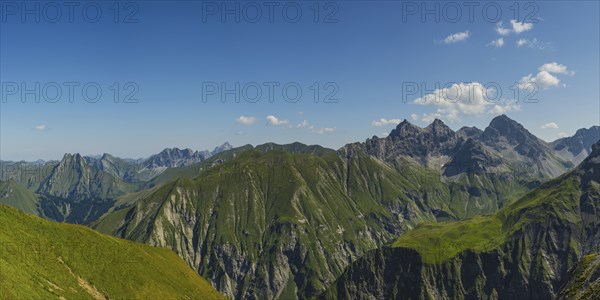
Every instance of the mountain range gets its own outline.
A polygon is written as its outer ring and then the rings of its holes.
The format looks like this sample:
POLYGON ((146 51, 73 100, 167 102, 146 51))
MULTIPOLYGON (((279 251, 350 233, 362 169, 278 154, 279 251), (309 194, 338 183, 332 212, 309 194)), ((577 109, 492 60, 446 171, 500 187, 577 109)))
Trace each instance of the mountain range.
POLYGON ((600 248, 600 141, 591 153, 577 168, 546 183, 519 199, 494 213, 456 222, 420 225, 384 247, 369 252, 353 263, 321 298, 325 299, 346 298, 356 298, 465 299, 552 299, 559 297, 571 300, 585 284, 590 288, 580 295, 581 299, 592 299, 600 294, 599 268, 596 256, 600 248), (585 279, 587 284, 573 277, 587 269, 587 274, 597 274, 585 279))
POLYGON ((423 129, 404 120, 384 138, 373 137, 365 141, 348 144, 337 150, 297 143, 282 145, 271 143, 233 148, 227 143, 210 151, 167 149, 146 159, 128 160, 105 154, 98 158, 67 154, 58 162, 37 163, 43 176, 30 171, 31 163, 12 163, 0 176, 0 202, 51 220, 82 224, 109 235, 171 250, 226 297, 237 299, 377 298, 452 299, 487 298, 491 299, 552 298, 586 295, 596 279, 574 280, 597 269, 598 235, 598 178, 600 126, 578 130, 575 135, 548 143, 538 138, 516 121, 503 115, 493 118, 487 128, 464 127, 455 132, 438 119, 423 129))
MULTIPOLYGON (((12 189, 19 190, 25 187, 28 191, 24 201, 19 201, 21 206, 29 207, 27 212, 58 221, 66 221, 70 223, 86 224, 98 218, 114 205, 118 197, 147 188, 151 180, 159 180, 162 173, 168 170, 172 172, 191 165, 198 164, 221 152, 232 148, 228 142, 211 151, 194 151, 190 149, 167 148, 160 152, 145 159, 133 160, 118 158, 106 153, 99 157, 83 156, 79 154, 65 154, 60 161, 37 162, 33 163, 0 161, 0 181, 3 186, 9 186, 21 185, 12 189)), ((3 203, 8 203, 10 192, 4 199, 3 203)))
POLYGON ((307 298, 319 295, 351 262, 371 249, 383 245, 420 223, 462 219, 496 211, 556 174, 549 164, 566 172, 570 164, 553 151, 548 144, 536 138, 519 124, 504 115, 493 120, 486 130, 465 139, 438 120, 424 129, 403 121, 384 139, 371 138, 364 143, 349 144, 336 151, 298 144, 276 146, 271 144, 245 148, 218 167, 191 179, 178 180, 138 199, 135 204, 110 213, 91 226, 97 230, 124 238, 171 248, 226 295, 233 298, 307 298), (497 140, 503 147, 494 147, 497 140))

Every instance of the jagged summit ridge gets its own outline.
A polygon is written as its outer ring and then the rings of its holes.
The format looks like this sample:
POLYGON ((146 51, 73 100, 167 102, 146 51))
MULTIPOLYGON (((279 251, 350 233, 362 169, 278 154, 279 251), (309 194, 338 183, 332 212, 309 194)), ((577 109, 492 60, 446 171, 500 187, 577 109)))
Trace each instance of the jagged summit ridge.
MULTIPOLYGON (((343 152, 361 150, 384 161, 392 163, 400 159, 409 158, 420 164, 428 166, 453 164, 455 167, 457 163, 473 165, 471 169, 480 172, 494 173, 498 171, 507 172, 515 168, 521 168, 525 173, 538 174, 542 177, 556 177, 583 159, 577 160, 572 157, 563 155, 552 149, 551 145, 538 138, 527 130, 523 125, 503 114, 492 119, 487 127, 483 130, 473 127, 463 127, 455 132, 440 119, 436 119, 426 127, 422 128, 411 123, 405 119, 394 128, 386 138, 375 138, 368 139, 363 143, 350 144, 344 147, 343 152), (464 143, 471 138, 470 143, 464 143)), ((456 170, 444 173, 457 175, 456 170)))

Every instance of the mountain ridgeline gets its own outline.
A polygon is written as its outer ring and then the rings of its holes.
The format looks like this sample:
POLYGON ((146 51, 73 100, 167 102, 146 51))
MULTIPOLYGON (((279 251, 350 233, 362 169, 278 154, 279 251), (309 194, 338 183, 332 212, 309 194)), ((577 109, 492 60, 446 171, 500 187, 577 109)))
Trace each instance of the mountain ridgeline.
POLYGON ((133 205, 111 212, 92 225, 97 230, 121 237, 172 249, 224 294, 235 299, 309 298, 320 294, 355 260, 371 250, 384 245, 413 228, 418 224, 462 219, 498 211, 547 180, 568 169, 573 163, 564 159, 547 143, 535 137, 519 124, 505 116, 494 118, 484 132, 473 129, 454 132, 438 119, 424 129, 403 121, 384 139, 374 138, 362 143, 349 144, 336 151, 297 143, 288 145, 266 144, 236 152, 194 178, 176 180, 138 198, 133 205))
POLYGON ((584 255, 594 255, 598 246, 597 150, 594 145, 600 138, 600 126, 580 130, 573 136, 548 143, 536 137, 516 121, 502 115, 493 119, 487 128, 464 127, 455 132, 438 119, 424 129, 403 120, 386 138, 374 137, 363 142, 348 144, 337 150, 297 143, 282 145, 271 143, 233 148, 227 143, 210 151, 168 149, 147 159, 125 160, 106 154, 97 158, 66 154, 62 161, 38 163, 52 171, 46 176, 34 176, 23 166, 1 176, 0 202, 54 220, 85 224, 102 233, 172 250, 219 291, 231 299, 384 298, 426 299, 521 298, 538 293, 543 298, 554 298, 560 295, 584 295, 595 281, 568 280, 597 266, 584 255))
POLYGON ((0 197, 0 203, 25 207, 24 211, 54 220, 82 224, 87 224, 97 219, 118 203, 118 197, 148 188, 152 180, 159 180, 163 172, 185 174, 181 169, 205 161, 211 157, 232 148, 228 142, 211 151, 200 152, 189 149, 168 148, 159 153, 146 159, 134 160, 118 158, 106 153, 98 157, 88 157, 77 154, 65 154, 60 161, 38 162, 33 163, 21 162, 1 162, 0 183, 0 189, 6 189, 5 197, 0 197), (23 199, 23 201, 17 201, 12 198, 23 199), (19 193, 16 197, 13 192, 19 193))
POLYGON ((589 155, 576 169, 548 182, 493 214, 486 215, 455 222, 421 225, 384 247, 369 252, 353 263, 320 299, 348 298, 361 299, 381 298, 390 299, 548 299, 558 298, 571 299, 577 295, 583 299, 594 299, 599 292, 597 254, 600 250, 600 141, 589 155))

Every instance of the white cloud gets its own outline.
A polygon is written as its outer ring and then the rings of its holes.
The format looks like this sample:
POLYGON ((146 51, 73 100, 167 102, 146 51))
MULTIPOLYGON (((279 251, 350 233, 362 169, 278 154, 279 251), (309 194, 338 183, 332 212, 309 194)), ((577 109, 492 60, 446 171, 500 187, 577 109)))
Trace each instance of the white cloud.
POLYGON ((568 70, 567 66, 554 62, 550 63, 547 63, 539 67, 538 70, 539 71, 536 75, 530 74, 521 78, 519 82, 519 87, 522 89, 531 88, 532 85, 536 85, 537 87, 542 89, 546 89, 553 86, 559 86, 560 80, 552 74, 560 74, 573 76, 575 72, 568 70))
MULTIPOLYGON (((495 99, 497 92, 493 87, 487 88, 477 82, 469 83, 456 83, 446 87, 434 90, 433 92, 415 100, 414 103, 422 105, 430 105, 437 108, 435 113, 423 114, 421 120, 425 122, 430 122, 437 118, 452 121, 457 121, 461 119, 463 115, 475 116, 480 115, 519 110, 519 108, 513 101, 504 99, 495 99)), ((411 118, 416 119, 412 115, 411 118)))
POLYGON ((321 134, 334 132, 335 130, 335 128, 327 127, 321 127, 321 128, 313 132, 315 132, 321 134))
POLYGON ((494 40, 487 44, 487 46, 493 46, 499 48, 503 46, 504 46, 504 39, 502 37, 495 40, 494 40))
POLYGON ((533 27, 533 23, 519 22, 515 20, 511 20, 510 22, 512 26, 512 31, 516 33, 517 34, 527 31, 531 30, 533 27))
POLYGON ((35 129, 41 131, 46 130, 46 125, 43 124, 35 126, 35 129))
POLYGON ((280 120, 276 117, 272 115, 268 115, 266 118, 266 119, 270 125, 274 125, 277 126, 281 125, 285 125, 289 124, 289 121, 287 120, 280 120))
POLYGON ((307 120, 303 120, 303 121, 295 126, 298 128, 309 128, 311 126, 309 122, 307 120))
POLYGON ((502 22, 501 21, 497 23, 496 22, 496 26, 495 30, 498 34, 503 36, 507 36, 512 33, 520 34, 520 33, 528 31, 532 29, 533 27, 533 23, 519 22, 516 20, 510 20, 511 28, 506 28, 502 26, 502 22))
POLYGON ((455 33, 448 36, 442 41, 443 43, 448 44, 456 43, 458 42, 465 41, 469 38, 470 34, 468 30, 467 31, 455 33))
POLYGON ((516 41, 516 43, 517 47, 521 47, 525 46, 536 49, 543 50, 551 47, 551 45, 552 44, 539 41, 536 37, 532 39, 520 39, 516 41))
POLYGON ((381 136, 384 138, 388 136, 390 134, 385 132, 380 134, 382 135, 381 136))
POLYGON ((545 129, 558 129, 559 127, 556 123, 552 122, 545 124, 541 126, 540 127, 540 128, 545 129))
POLYGON ((537 88, 546 89, 553 86, 559 86, 560 80, 556 77, 546 71, 541 71, 535 75, 530 74, 521 78, 519 82, 519 89, 531 89, 532 86, 536 86, 537 88))
POLYGON ((417 121, 419 119, 419 115, 414 113, 410 115, 411 119, 415 121, 417 121))
POLYGON ((569 71, 565 65, 559 64, 555 62, 551 62, 553 63, 547 63, 543 65, 538 68, 539 71, 546 71, 550 73, 562 74, 571 75, 571 76, 575 74, 573 71, 569 71))
POLYGON ((256 118, 251 116, 246 116, 242 115, 236 119, 236 123, 247 126, 255 124, 257 120, 256 118))
POLYGON ((557 136, 561 138, 563 137, 567 137, 568 135, 568 134, 564 132, 560 132, 556 135, 559 135, 557 136))
POLYGON ((521 78, 519 82, 519 88, 524 89, 530 88, 534 85, 542 89, 546 89, 555 86, 559 86, 560 80, 553 74, 574 75, 575 72, 568 70, 567 66, 554 62, 550 63, 547 63, 539 67, 538 70, 539 71, 536 75, 530 74, 521 78))
POLYGON ((396 125, 400 123, 402 121, 399 119, 389 119, 381 118, 378 120, 373 120, 371 123, 372 126, 379 127, 387 125, 396 125))
POLYGON ((501 21, 497 23, 496 22, 496 26, 495 31, 499 34, 503 36, 506 36, 510 34, 511 30, 506 28, 502 27, 502 21, 501 21))

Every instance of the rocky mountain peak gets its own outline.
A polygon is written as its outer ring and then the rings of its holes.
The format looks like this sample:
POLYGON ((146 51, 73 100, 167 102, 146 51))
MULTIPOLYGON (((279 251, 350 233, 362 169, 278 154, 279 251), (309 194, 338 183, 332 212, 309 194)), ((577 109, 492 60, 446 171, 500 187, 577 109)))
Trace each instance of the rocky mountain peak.
POLYGON ((402 138, 410 136, 415 136, 422 132, 422 129, 412 124, 405 119, 403 121, 396 126, 396 128, 392 130, 388 137, 389 138, 397 137, 402 138))
POLYGON ((74 154, 69 153, 65 153, 61 161, 66 160, 74 160, 81 159, 82 156, 78 153, 72 153, 74 154))
POLYGON ((489 133, 494 131, 507 136, 525 133, 523 131, 527 131, 521 124, 511 119, 504 114, 496 117, 492 119, 489 125, 484 132, 484 134, 489 133))
POLYGON ((545 143, 532 134, 519 123, 511 119, 503 114, 493 119, 481 135, 481 140, 487 145, 499 151, 506 149, 513 148, 520 154, 532 158, 538 158, 548 150, 545 143))
POLYGON ((435 118, 433 122, 429 125, 432 126, 445 126, 444 122, 441 119, 435 118))
POLYGON ((461 128, 455 133, 460 137, 462 137, 466 139, 469 138, 473 138, 478 139, 481 135, 483 132, 482 130, 474 126, 472 127, 465 126, 461 128))
POLYGON ((427 131, 431 132, 434 137, 434 139, 438 142, 442 142, 447 140, 455 136, 455 132, 449 127, 445 124, 439 119, 435 119, 430 125, 425 128, 427 131))
POLYGON ((597 142, 600 138, 600 126, 593 126, 588 129, 586 128, 579 129, 573 136, 559 139, 551 143, 554 150, 560 151, 565 149, 573 155, 576 156, 585 151, 589 154, 592 150, 592 145, 597 142))
POLYGON ((214 155, 219 153, 225 151, 233 149, 233 147, 230 143, 226 142, 220 146, 213 148, 215 149, 211 152, 211 155, 214 155))
POLYGON ((101 156, 100 160, 103 161, 111 161, 116 159, 115 157, 107 153, 105 153, 101 156))
POLYGON ((66 166, 83 165, 85 162, 84 158, 78 153, 70 154, 71 153, 66 153, 63 157, 59 163, 59 165, 66 166))

